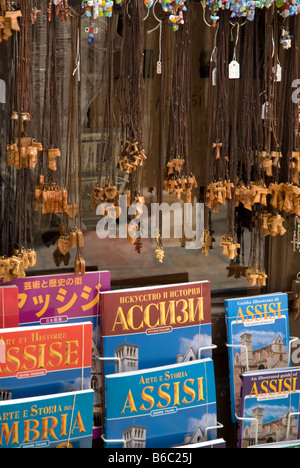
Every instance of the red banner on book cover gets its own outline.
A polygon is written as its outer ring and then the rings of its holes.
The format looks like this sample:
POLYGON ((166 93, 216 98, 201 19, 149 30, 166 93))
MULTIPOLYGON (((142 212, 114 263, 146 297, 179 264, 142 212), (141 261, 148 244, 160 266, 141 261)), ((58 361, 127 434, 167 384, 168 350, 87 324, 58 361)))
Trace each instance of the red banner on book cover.
POLYGON ((7 286, 3 287, 0 287, 0 328, 13 328, 19 326, 19 310, 18 287, 16 286, 7 286))
POLYGON ((100 292, 101 302, 102 330, 101 331, 103 336, 121 335, 131 333, 140 333, 144 332, 148 334, 159 333, 170 331, 174 328, 188 327, 197 324, 211 323, 211 315, 210 282, 202 282, 186 283, 167 286, 162 286, 105 292, 100 292))

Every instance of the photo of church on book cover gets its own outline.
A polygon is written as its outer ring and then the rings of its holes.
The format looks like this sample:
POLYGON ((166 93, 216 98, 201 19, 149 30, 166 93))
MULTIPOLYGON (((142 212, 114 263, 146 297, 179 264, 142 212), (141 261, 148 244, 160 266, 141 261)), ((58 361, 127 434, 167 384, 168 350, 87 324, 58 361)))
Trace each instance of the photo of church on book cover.
POLYGON ((113 374, 105 377, 106 406, 105 411, 105 432, 104 436, 107 448, 158 448, 179 447, 204 441, 207 429, 207 440, 215 440, 216 434, 217 416, 215 382, 213 362, 210 358, 190 362, 125 373, 113 374))
POLYGON ((239 426, 239 448, 246 448, 250 446, 287 441, 294 441, 299 439, 300 383, 300 367, 288 368, 262 371, 253 373, 250 372, 242 375, 241 400, 241 406, 239 426))
POLYGON ((101 301, 101 319, 102 347, 104 360, 104 374, 108 375, 116 372, 129 372, 153 367, 190 361, 198 358, 199 348, 211 348, 201 350, 201 358, 211 357, 212 338, 211 333, 211 297, 210 284, 207 280, 202 282, 186 283, 167 286, 111 291, 100 293, 101 301))
POLYGON ((272 294, 226 300, 225 303, 225 317, 227 333, 227 340, 229 360, 231 403, 231 416, 232 422, 237 422, 236 414, 238 417, 240 410, 240 398, 241 382, 240 375, 248 371, 253 371, 263 369, 270 369, 287 367, 290 365, 289 352, 289 327, 288 304, 287 294, 283 293, 272 294))

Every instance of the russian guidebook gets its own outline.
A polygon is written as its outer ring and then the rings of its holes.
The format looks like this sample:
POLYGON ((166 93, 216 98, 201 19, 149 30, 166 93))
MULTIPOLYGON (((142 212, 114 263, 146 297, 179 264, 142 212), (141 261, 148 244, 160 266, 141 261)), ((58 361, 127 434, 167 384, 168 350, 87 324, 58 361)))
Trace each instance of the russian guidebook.
MULTIPOLYGON (((172 364, 197 359, 200 348, 211 347, 212 342, 211 331, 211 298, 210 285, 208 281, 178 284, 174 285, 111 291, 100 293, 101 301, 102 354, 105 359, 104 366, 104 374, 108 375, 116 372, 126 372, 164 365, 172 364)), ((202 350, 201 358, 211 357, 211 348, 202 350)))

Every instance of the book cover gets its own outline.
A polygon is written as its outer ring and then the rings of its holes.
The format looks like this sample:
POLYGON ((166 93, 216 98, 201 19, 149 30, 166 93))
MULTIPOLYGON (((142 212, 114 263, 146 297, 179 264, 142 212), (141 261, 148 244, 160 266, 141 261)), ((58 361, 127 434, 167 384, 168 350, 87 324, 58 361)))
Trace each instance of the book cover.
POLYGON ((9 284, 17 286, 19 293, 19 316, 20 326, 45 325, 89 321, 93 323, 95 330, 99 325, 100 310, 99 297, 99 292, 110 290, 111 284, 111 277, 109 271, 96 271, 94 272, 88 272, 84 275, 64 274, 26 277, 12 280, 9 284))
POLYGON ((241 411, 239 425, 239 437, 238 448, 246 448, 252 445, 275 443, 286 441, 296 440, 300 438, 299 429, 300 393, 300 368, 291 368, 276 369, 246 373, 241 376, 242 383, 241 390, 241 411))
POLYGON ((76 324, 24 327, 5 329, 0 330, 0 341, 4 342, 5 350, 5 359, 0 362, 0 388, 5 389, 12 392, 12 400, 25 397, 38 396, 90 388, 91 376, 92 344, 92 324, 87 322, 76 324))
MULTIPOLYGON (((199 348, 211 347, 212 343, 211 330, 211 298, 210 285, 208 281, 178 284, 173 285, 101 292, 101 314, 102 354, 105 359, 104 364, 104 375, 120 372, 125 372, 178 363, 198 359, 199 348)), ((201 352, 201 358, 211 357, 211 349, 201 352)))
POLYGON ((92 448, 93 397, 93 390, 78 391, 31 398, 24 398, 2 402, 0 402, 0 448, 92 448))
POLYGON ((18 290, 18 286, 0 286, 0 328, 10 328, 19 326, 19 311, 18 290))
MULTIPOLYGON (((105 439, 107 448, 119 447, 128 448, 166 448, 194 443, 204 440, 206 429, 217 425, 217 418, 215 382, 213 362, 210 358, 178 364, 105 376, 106 405, 105 410, 105 439)), ((216 439, 216 430, 207 430, 207 439, 216 439)))
POLYGON ((239 416, 240 408, 241 374, 247 371, 254 371, 258 369, 268 369, 281 368, 290 366, 289 351, 289 327, 288 304, 287 294, 283 293, 272 294, 255 296, 225 300, 225 316, 229 362, 231 406, 231 416, 232 422, 237 422, 236 415, 239 416))

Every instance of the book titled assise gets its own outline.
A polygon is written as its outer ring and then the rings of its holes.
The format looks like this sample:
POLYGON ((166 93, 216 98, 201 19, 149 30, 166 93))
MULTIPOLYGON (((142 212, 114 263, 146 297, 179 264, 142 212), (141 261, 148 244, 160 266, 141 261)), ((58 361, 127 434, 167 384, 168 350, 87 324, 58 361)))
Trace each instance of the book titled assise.
MULTIPOLYGON (((165 448, 193 443, 204 440, 205 431, 209 427, 216 427, 216 399, 214 369, 212 359, 207 359, 192 361, 184 363, 125 373, 109 375, 105 377, 106 406, 105 411, 105 439, 107 448, 115 447, 134 448, 165 448)), ((208 438, 215 439, 215 430, 208 430, 208 438)))
MULTIPOLYGON (((102 356, 107 359, 104 363, 104 375, 116 372, 125 372, 192 360, 198 358, 199 349, 211 346, 211 300, 210 285, 207 281, 163 286, 101 292, 101 314, 102 356)), ((211 350, 203 350, 201 357, 211 357, 211 350)))
POLYGON ((241 408, 239 426, 239 448, 246 448, 252 445, 280 442, 299 439, 300 381, 300 367, 289 367, 291 368, 276 369, 245 373, 241 377, 242 382, 241 391, 241 408))
POLYGON ((233 422, 237 422, 236 414, 239 417, 240 407, 240 398, 241 382, 240 375, 247 371, 254 371, 258 369, 268 369, 281 368, 290 366, 289 351, 289 328, 288 305, 287 294, 281 293, 272 294, 225 300, 225 317, 227 332, 230 379, 231 403, 231 418, 233 422))
POLYGON ((0 402, 0 448, 91 448, 92 444, 93 400, 93 390, 85 390, 81 391, 29 398, 25 398, 0 402))
POLYGON ((90 388, 92 349, 92 324, 87 322, 77 324, 25 327, 13 328, 0 330, 0 341, 4 342, 5 348, 4 362, 0 362, 0 388, 11 390, 13 399, 79 390, 90 388))

